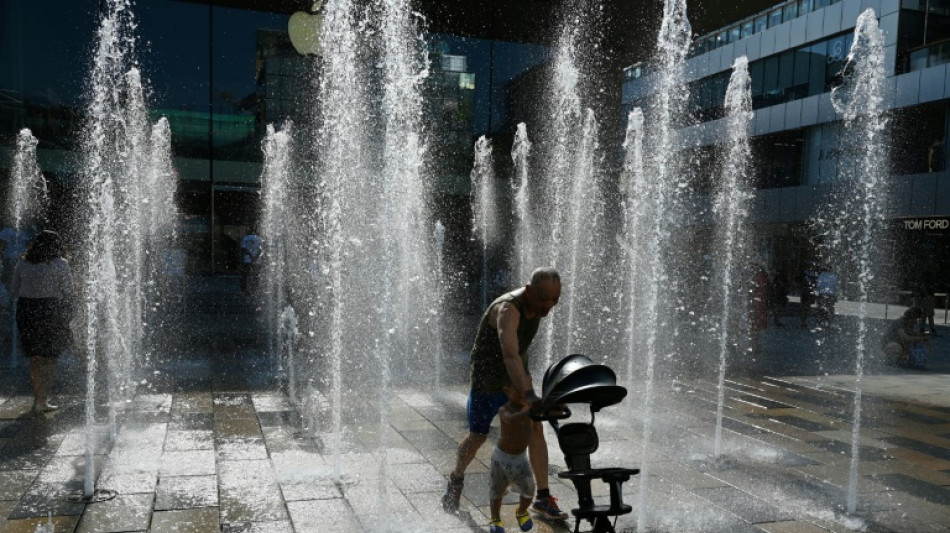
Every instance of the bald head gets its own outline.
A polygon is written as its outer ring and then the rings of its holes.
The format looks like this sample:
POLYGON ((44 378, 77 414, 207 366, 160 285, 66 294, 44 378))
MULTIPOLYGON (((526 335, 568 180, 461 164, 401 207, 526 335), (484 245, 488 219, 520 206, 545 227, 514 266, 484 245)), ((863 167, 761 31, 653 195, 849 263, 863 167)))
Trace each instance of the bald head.
POLYGON ((533 286, 538 286, 546 282, 555 282, 560 283, 560 276, 556 269, 552 267, 539 267, 533 271, 530 279, 529 284, 533 286))
POLYGON ((527 307, 527 314, 531 317, 545 317, 558 302, 561 292, 561 286, 560 275, 553 267, 540 267, 533 272, 529 283, 525 288, 525 296, 527 307))

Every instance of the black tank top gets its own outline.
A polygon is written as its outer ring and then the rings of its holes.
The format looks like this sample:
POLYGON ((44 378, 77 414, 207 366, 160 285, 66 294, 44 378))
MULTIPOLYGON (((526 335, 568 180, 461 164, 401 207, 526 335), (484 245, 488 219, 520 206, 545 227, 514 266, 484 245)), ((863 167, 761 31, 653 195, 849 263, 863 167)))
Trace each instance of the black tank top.
POLYGON ((504 302, 511 302, 519 312, 520 318, 517 333, 519 354, 526 371, 528 366, 528 358, 527 351, 539 328, 540 317, 525 319, 523 292, 514 291, 503 295, 493 301, 481 318, 476 337, 471 353, 471 390, 479 392, 492 393, 501 392, 507 370, 504 364, 501 345, 496 328, 490 323, 489 318, 492 309, 504 302))

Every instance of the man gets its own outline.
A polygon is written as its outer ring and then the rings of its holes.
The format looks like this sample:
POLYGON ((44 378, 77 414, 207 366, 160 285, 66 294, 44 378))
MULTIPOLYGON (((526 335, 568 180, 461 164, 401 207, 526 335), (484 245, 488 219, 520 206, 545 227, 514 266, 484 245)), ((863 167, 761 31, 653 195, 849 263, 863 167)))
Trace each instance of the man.
POLYGON ((242 258, 241 271, 241 291, 246 294, 248 291, 248 279, 252 274, 256 275, 255 271, 259 259, 263 253, 263 242, 260 237, 256 235, 252 229, 241 241, 241 254, 242 258))
MULTIPOLYGON (((558 302, 561 291, 560 276, 554 268, 537 268, 532 274, 530 282, 524 287, 503 295, 491 303, 481 319, 471 354, 471 387, 467 408, 469 432, 458 448, 456 466, 449 479, 446 493, 443 497, 443 506, 447 512, 457 512, 464 481, 464 472, 487 437, 491 421, 508 399, 502 389, 506 372, 512 383, 524 392, 527 403, 535 407, 539 400, 533 389, 532 379, 527 371, 528 363, 527 350, 538 330, 541 318, 545 317, 558 302)), ((548 456, 542 423, 534 421, 528 452, 538 491, 532 510, 552 519, 566 519, 567 515, 558 508, 555 498, 550 494, 548 482, 548 456)))

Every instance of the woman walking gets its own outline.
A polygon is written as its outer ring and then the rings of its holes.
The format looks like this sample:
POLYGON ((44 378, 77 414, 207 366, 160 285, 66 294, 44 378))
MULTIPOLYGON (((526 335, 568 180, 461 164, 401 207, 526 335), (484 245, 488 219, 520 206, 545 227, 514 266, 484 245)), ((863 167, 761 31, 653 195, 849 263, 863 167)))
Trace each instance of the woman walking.
POLYGON ((72 314, 72 276, 70 266, 64 257, 60 236, 52 231, 42 231, 15 266, 11 286, 11 296, 17 299, 16 320, 21 348, 29 360, 29 372, 34 394, 33 415, 54 411, 58 407, 48 402, 49 389, 55 377, 59 355, 70 343, 69 321, 72 314))

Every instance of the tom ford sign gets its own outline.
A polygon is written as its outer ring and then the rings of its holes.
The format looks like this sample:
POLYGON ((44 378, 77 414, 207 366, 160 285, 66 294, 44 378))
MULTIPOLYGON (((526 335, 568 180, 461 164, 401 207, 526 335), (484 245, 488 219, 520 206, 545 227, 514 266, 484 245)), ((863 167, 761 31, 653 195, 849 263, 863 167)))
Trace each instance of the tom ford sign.
POLYGON ((943 218, 927 219, 917 218, 919 219, 907 219, 902 221, 903 228, 909 230, 946 230, 950 229, 950 219, 943 218))

